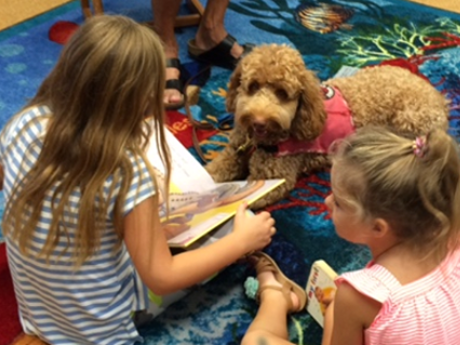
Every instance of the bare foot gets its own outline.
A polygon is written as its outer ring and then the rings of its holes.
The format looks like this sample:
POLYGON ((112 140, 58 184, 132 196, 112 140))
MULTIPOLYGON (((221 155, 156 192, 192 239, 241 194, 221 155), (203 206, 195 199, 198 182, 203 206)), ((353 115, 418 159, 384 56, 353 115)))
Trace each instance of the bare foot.
MULTIPOLYGON (((282 287, 281 283, 276 280, 274 274, 269 271, 265 271, 257 274, 257 279, 259 282, 259 288, 263 288, 265 286, 271 286, 282 287)), ((290 306, 288 302, 282 292, 278 290, 267 288, 262 291, 260 298, 263 299, 271 299, 276 300, 279 302, 284 301, 284 305, 287 312, 290 306)), ((292 308, 295 310, 299 308, 300 301, 299 297, 293 292, 291 290, 290 296, 292 304, 292 308)))
MULTIPOLYGON (((171 105, 182 102, 183 97, 182 93, 178 90, 174 89, 165 89, 164 94, 164 104, 167 105, 171 105)), ((171 67, 170 68, 166 68, 166 81, 169 80, 179 79, 180 77, 180 72, 177 68, 171 67)))
MULTIPOLYGON (((171 59, 178 58, 179 52, 179 48, 174 34, 170 37, 163 38, 165 46, 165 55, 167 59, 171 59)), ((164 94, 164 105, 173 105, 182 102, 183 98, 182 94, 179 90, 173 89, 165 89, 164 94)), ((174 67, 170 67, 166 69, 165 77, 166 81, 180 78, 180 70, 174 67)))

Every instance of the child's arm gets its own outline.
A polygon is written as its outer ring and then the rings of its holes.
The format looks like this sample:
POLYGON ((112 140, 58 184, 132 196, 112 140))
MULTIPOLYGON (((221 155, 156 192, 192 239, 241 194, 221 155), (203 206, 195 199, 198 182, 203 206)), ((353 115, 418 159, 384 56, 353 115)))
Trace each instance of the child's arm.
POLYGON ((3 186, 4 174, 3 166, 1 164, 0 167, 0 190, 3 190, 3 186))
POLYGON ((334 312, 334 302, 333 299, 329 305, 328 305, 326 310, 325 312, 324 325, 322 341, 321 345, 329 345, 331 344, 332 334, 334 323, 333 324, 334 312))
POLYGON ((274 221, 266 211, 253 217, 246 216, 245 212, 246 206, 241 206, 235 218, 235 227, 233 232, 211 245, 172 256, 164 232, 161 227, 158 213, 151 210, 158 210, 158 205, 154 198, 150 197, 136 206, 125 218, 125 229, 124 240, 135 266, 144 282, 150 290, 159 295, 164 295, 191 286, 208 278, 220 270, 229 265, 248 252, 263 248, 270 242, 273 231, 274 221))
POLYGON ((325 320, 323 340, 322 345, 360 345, 364 344, 364 331, 373 322, 381 307, 381 303, 366 297, 361 294, 349 284, 344 282, 339 285, 333 303, 331 304, 332 310, 327 310, 325 320))

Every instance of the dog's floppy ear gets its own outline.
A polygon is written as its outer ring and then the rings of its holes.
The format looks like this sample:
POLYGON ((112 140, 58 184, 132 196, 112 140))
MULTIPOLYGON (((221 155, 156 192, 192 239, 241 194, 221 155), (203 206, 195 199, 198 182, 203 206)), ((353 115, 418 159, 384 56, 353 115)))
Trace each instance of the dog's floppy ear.
POLYGON ((236 99, 238 91, 237 90, 240 84, 241 84, 241 80, 242 70, 241 63, 240 61, 235 69, 230 78, 230 80, 227 94, 226 99, 226 107, 228 112, 233 113, 235 112, 236 106, 236 99))
POLYGON ((298 140, 312 140, 321 134, 326 120, 326 114, 324 106, 323 94, 321 89, 319 80, 312 71, 305 68, 297 75, 302 86, 296 115, 291 126, 291 135, 298 140))

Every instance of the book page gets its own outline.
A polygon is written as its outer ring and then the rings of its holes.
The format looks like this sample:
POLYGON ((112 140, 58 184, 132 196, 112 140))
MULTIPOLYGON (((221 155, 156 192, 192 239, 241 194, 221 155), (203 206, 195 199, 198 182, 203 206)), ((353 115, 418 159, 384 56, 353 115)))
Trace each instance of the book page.
MULTIPOLYGON (((168 129, 165 128, 166 139, 170 150, 172 163, 171 172, 171 180, 174 187, 170 187, 172 191, 174 189, 179 190, 184 193, 189 191, 202 192, 215 188, 215 182, 205 169, 168 129)), ((153 166, 157 169, 159 173, 164 175, 165 171, 165 168, 158 153, 155 137, 152 136, 149 147, 147 151, 147 156, 153 166)))
POLYGON ((162 222, 166 232, 168 240, 168 244, 172 247, 186 248, 235 215, 239 206, 243 201, 247 201, 249 205, 259 199, 264 195, 284 183, 284 179, 274 179, 276 180, 254 181, 239 181, 216 184, 216 188, 205 193, 197 193, 192 197, 196 198, 194 203, 190 203, 176 209, 172 209, 168 219, 163 219, 162 222))
POLYGON ((283 183, 285 179, 280 179, 261 181, 243 181, 216 183, 200 163, 169 130, 165 129, 166 140, 170 149, 172 165, 171 170, 171 180, 167 201, 164 196, 164 178, 165 168, 159 156, 155 137, 151 138, 147 152, 147 156, 156 171, 158 183, 160 187, 160 203, 159 212, 162 224, 170 247, 186 248, 234 216, 241 202, 247 201, 249 205, 283 183), (169 211, 165 208, 169 205, 169 211))

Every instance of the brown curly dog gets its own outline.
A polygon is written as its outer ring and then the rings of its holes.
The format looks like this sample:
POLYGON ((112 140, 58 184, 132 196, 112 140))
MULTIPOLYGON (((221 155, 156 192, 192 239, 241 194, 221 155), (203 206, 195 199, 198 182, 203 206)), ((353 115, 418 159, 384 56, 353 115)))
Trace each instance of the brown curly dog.
POLYGON ((229 145, 205 168, 217 182, 249 178, 249 180, 283 178, 287 182, 255 204, 255 208, 262 208, 283 198, 293 189, 299 175, 328 166, 327 149, 334 140, 342 138, 358 128, 369 124, 391 126, 406 132, 425 133, 435 127, 447 130, 449 109, 446 98, 426 81, 407 70, 399 67, 384 66, 361 69, 355 76, 330 79, 321 84, 315 74, 307 69, 298 51, 285 45, 264 45, 256 48, 241 61, 231 77, 226 103, 228 111, 235 114, 235 125, 230 135, 229 145))

